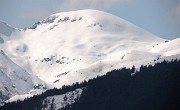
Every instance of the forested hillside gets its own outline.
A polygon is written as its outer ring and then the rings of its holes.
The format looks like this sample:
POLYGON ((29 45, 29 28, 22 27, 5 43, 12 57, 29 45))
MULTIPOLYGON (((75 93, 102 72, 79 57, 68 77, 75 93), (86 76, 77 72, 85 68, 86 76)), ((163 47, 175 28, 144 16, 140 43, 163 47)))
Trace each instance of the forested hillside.
MULTIPOLYGON (((141 66, 139 71, 136 71, 134 66, 131 69, 125 68, 120 69, 109 72, 105 75, 80 83, 81 84, 77 83, 71 86, 64 86, 60 89, 55 89, 49 90, 41 95, 38 95, 23 101, 19 101, 5 104, 3 107, 0 107, 0 110, 38 110, 46 108, 48 104, 42 103, 45 98, 49 96, 58 95, 63 94, 67 92, 72 91, 78 88, 83 88, 81 96, 77 99, 76 99, 74 104, 68 105, 60 110, 180 110, 180 69, 180 60, 173 60, 170 62, 164 61, 160 63, 156 63, 153 67, 152 65, 146 66, 141 66)), ((52 106, 48 109, 57 110, 56 105, 50 102, 52 106)))

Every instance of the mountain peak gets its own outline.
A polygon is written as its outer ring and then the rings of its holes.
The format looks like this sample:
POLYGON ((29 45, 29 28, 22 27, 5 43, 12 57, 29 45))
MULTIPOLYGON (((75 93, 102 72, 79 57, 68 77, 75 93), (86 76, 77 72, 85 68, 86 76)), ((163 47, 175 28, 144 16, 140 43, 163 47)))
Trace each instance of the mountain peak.
POLYGON ((129 40, 135 40, 150 41, 150 40, 154 41, 158 40, 162 40, 162 39, 148 32, 141 28, 140 28, 129 22, 116 16, 102 11, 90 9, 85 9, 87 10, 82 10, 66 12, 57 13, 50 16, 45 19, 34 24, 30 29, 35 29, 38 27, 45 29, 45 28, 49 29, 45 31, 55 30, 58 29, 59 33, 62 29, 64 33, 70 30, 72 34, 72 31, 76 31, 74 32, 79 33, 83 32, 101 34, 108 34, 112 35, 112 34, 120 36, 118 37, 125 40, 131 39, 129 40), (132 32, 133 34, 133 35, 131 34, 132 32), (144 37, 139 37, 142 36, 144 37), (59 30, 58 28, 59 26, 59 30))

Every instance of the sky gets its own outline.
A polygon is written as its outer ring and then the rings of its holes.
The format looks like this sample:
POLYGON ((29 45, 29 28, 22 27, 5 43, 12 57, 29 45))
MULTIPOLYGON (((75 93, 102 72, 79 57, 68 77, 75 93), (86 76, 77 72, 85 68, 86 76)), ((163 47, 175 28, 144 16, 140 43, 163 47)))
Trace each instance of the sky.
POLYGON ((0 0, 0 21, 6 22, 9 25, 13 27, 23 29, 21 28, 26 28, 31 26, 36 22, 41 20, 44 19, 52 14, 61 12, 77 10, 86 9, 95 9, 107 12, 113 14, 122 18, 148 31, 162 38, 169 39, 179 38, 180 36, 180 0, 0 0))

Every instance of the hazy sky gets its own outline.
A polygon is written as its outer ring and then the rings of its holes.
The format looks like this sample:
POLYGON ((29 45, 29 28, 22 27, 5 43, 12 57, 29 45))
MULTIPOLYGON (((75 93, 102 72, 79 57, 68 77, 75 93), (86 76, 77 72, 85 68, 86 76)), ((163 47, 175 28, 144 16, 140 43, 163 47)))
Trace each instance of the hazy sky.
POLYGON ((158 36, 163 38, 172 39, 178 37, 180 37, 180 0, 0 0, 0 20, 5 22, 10 25, 17 28, 23 28, 32 26, 34 23, 45 18, 50 15, 59 12, 74 10, 85 9, 96 9, 104 11, 111 13, 131 22, 136 25, 158 36))

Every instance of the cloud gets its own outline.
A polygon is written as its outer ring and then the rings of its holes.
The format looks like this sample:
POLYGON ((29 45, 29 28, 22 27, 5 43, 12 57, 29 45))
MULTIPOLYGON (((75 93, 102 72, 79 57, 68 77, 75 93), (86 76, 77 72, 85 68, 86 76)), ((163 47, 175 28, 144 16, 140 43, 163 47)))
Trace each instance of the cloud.
POLYGON ((80 9, 97 9, 101 10, 112 7, 114 5, 118 3, 122 3, 121 2, 126 0, 63 0, 65 1, 60 1, 62 2, 58 4, 61 4, 56 6, 56 10, 63 11, 77 10, 80 9))

